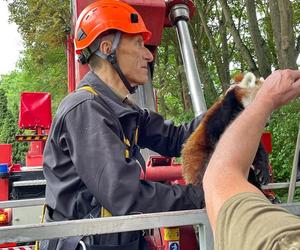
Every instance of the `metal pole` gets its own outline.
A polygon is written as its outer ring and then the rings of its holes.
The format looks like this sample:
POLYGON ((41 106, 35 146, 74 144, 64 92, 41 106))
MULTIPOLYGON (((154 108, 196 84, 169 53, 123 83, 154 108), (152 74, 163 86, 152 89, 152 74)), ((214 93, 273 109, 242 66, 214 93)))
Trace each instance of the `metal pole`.
POLYGON ((298 168, 299 157, 300 147, 300 123, 299 126, 298 134, 295 151, 292 170, 290 181, 288 196, 287 202, 289 203, 293 202, 295 191, 296 183, 298 168))
POLYGON ((208 217, 206 217, 202 223, 203 224, 199 224, 198 227, 199 233, 198 231, 199 239, 199 245, 201 250, 209 250, 214 249, 214 239, 212 231, 208 217))
POLYGON ((207 109, 201 85, 200 77, 199 76, 196 62, 189 32, 188 27, 187 21, 189 20, 189 9, 186 5, 182 4, 178 4, 173 6, 170 12, 170 18, 173 24, 176 25, 176 29, 182 56, 186 74, 187 79, 190 91, 192 102, 194 110, 196 116, 206 111, 207 109))
POLYGON ((34 198, 36 199, 31 199, 17 200, 1 201, 0 204, 0 208, 9 208, 26 207, 37 206, 44 205, 45 203, 45 198, 34 198))

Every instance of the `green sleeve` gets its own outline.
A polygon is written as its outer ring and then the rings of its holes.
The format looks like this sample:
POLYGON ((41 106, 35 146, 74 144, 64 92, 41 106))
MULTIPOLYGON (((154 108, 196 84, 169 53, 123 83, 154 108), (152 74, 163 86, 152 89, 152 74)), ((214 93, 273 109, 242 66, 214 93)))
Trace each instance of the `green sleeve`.
POLYGON ((216 228, 215 243, 215 250, 242 250, 283 249, 300 249, 300 218, 294 215, 290 214, 284 209, 277 205, 271 204, 267 198, 259 194, 249 192, 236 195, 228 200, 221 209, 218 216, 216 228))

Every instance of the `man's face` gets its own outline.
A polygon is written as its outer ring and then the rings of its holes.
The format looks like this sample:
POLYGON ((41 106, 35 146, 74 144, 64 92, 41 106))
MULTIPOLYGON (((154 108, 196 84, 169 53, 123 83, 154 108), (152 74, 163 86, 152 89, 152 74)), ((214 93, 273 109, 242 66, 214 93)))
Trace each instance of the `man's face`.
POLYGON ((141 35, 130 35, 122 33, 121 40, 119 46, 117 50, 117 56, 119 65, 123 73, 129 82, 135 85, 142 85, 148 82, 148 62, 151 62, 153 60, 153 56, 149 50, 145 47, 143 39, 141 35))

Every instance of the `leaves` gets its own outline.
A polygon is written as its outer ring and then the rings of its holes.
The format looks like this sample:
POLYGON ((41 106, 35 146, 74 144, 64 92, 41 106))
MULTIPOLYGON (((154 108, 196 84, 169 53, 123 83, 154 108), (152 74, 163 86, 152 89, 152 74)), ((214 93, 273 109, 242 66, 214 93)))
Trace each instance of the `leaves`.
POLYGON ((300 108, 300 101, 299 99, 277 111, 272 115, 268 129, 271 131, 272 137, 273 152, 270 156, 270 161, 273 167, 274 172, 276 181, 289 181, 294 156, 297 137, 298 130, 299 126, 300 108))
POLYGON ((14 138, 18 131, 16 116, 13 114, 15 113, 8 109, 7 103, 8 104, 6 95, 4 90, 0 88, 0 143, 7 144, 12 144, 13 146, 13 162, 18 162, 22 161, 23 162, 25 157, 25 153, 28 149, 28 145, 26 144, 21 144, 16 142, 14 138))

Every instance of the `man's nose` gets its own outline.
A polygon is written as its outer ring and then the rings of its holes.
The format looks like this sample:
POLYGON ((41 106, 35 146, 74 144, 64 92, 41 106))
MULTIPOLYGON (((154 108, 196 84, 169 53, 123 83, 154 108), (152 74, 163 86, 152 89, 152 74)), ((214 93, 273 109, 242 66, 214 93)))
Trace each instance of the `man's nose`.
POLYGON ((154 58, 153 59, 153 55, 148 48, 145 47, 144 58, 147 62, 152 62, 154 58))

